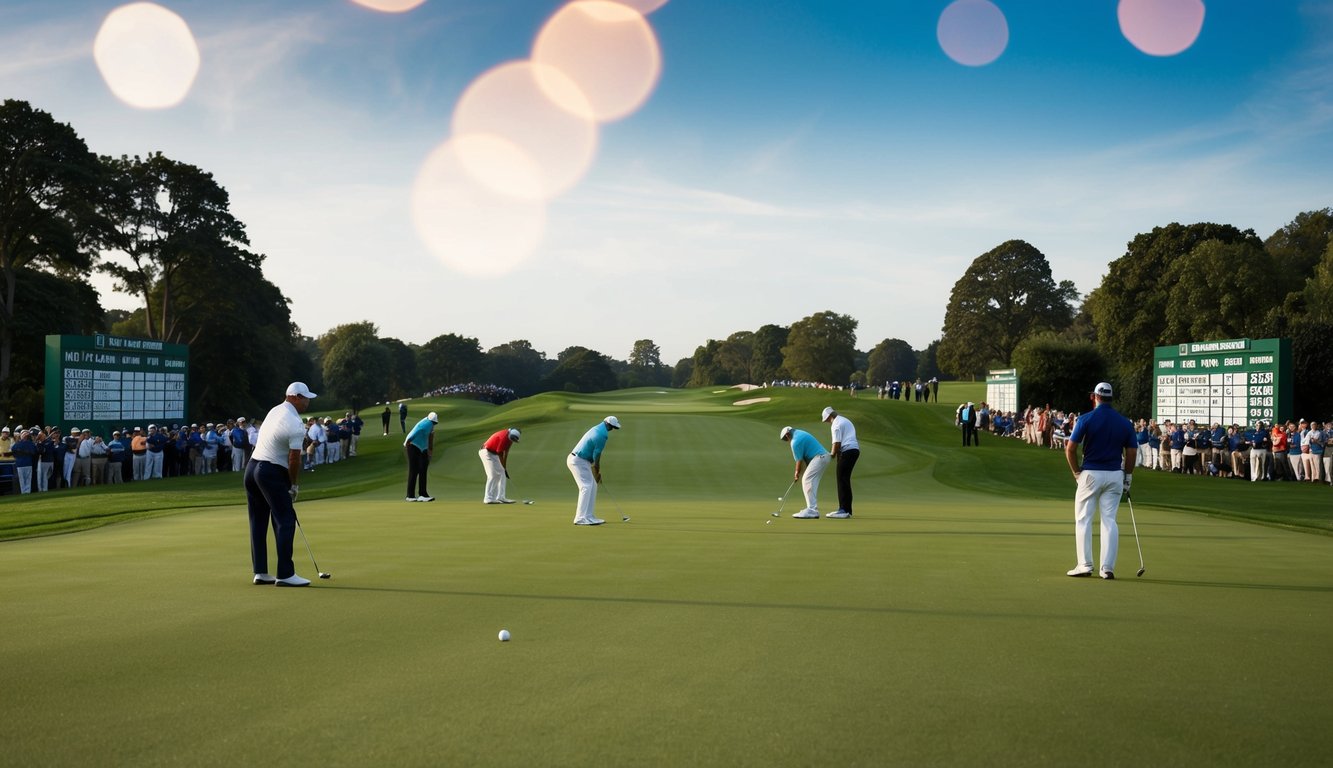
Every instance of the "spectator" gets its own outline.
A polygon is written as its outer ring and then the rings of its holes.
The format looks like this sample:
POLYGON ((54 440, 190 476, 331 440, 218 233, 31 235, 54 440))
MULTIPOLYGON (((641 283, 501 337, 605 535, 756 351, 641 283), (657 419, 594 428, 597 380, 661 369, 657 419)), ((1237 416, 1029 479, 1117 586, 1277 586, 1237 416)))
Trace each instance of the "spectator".
POLYGON ((19 434, 19 439, 9 447, 14 459, 16 476, 20 495, 26 495, 32 492, 34 467, 36 460, 38 449, 29 430, 22 430, 19 434))
POLYGON ((245 418, 241 417, 236 420, 235 426, 230 431, 228 437, 231 448, 231 470, 235 472, 243 472, 249 443, 249 439, 245 425, 245 418))
POLYGON ((117 430, 112 432, 112 439, 107 443, 108 457, 106 467, 105 480, 106 484, 123 484, 124 463, 129 453, 128 441, 123 440, 121 431, 117 430))
POLYGON ((102 485, 105 481, 109 450, 101 435, 93 436, 93 441, 90 448, 91 460, 90 485, 102 485))
POLYGON ((1288 446, 1287 453, 1288 462, 1291 470, 1290 474, 1293 480, 1300 482, 1305 481, 1304 466, 1302 458, 1302 432, 1305 428, 1306 422, 1302 418, 1300 430, 1291 421, 1287 421, 1286 438, 1288 446))
POLYGON ((1302 439, 1302 459, 1304 464, 1306 477, 1309 482, 1316 483, 1321 482, 1323 460, 1325 445, 1324 432, 1319 421, 1312 421, 1302 439))

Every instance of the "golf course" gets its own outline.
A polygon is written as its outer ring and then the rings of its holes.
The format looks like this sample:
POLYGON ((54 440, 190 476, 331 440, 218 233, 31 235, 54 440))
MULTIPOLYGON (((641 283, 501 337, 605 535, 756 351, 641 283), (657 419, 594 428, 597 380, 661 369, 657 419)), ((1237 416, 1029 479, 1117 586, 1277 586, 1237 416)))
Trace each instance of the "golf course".
MULTIPOLYGON (((1327 765, 1333 757, 1333 670, 1327 662, 1333 627, 1333 489, 1135 472, 1133 501, 1144 575, 1128 504, 1121 503, 1117 579, 1074 579, 1073 485, 1062 453, 984 434, 977 448, 963 448, 953 419, 959 401, 984 399, 984 384, 945 383, 938 403, 913 403, 808 389, 639 389, 592 395, 549 393, 498 406, 451 398, 409 401, 408 427, 432 409, 441 414, 429 479, 433 503, 405 503, 403 441, 396 415, 386 438, 372 408, 357 457, 301 476, 297 572, 315 581, 306 590, 252 586, 244 492, 234 473, 0 499, 0 612, 4 617, 0 733, 5 765, 447 766, 1327 765), (804 428, 829 447, 825 404, 853 420, 861 443, 854 518, 798 520, 799 487, 774 518, 794 465, 780 427, 804 428), (583 432, 612 413, 622 421, 603 454, 598 527, 572 526, 576 488, 564 461, 583 432), (532 504, 484 505, 480 445, 505 426, 523 430, 509 457, 509 496, 532 504)), ((833 469, 819 489, 820 512, 837 509, 833 469)))

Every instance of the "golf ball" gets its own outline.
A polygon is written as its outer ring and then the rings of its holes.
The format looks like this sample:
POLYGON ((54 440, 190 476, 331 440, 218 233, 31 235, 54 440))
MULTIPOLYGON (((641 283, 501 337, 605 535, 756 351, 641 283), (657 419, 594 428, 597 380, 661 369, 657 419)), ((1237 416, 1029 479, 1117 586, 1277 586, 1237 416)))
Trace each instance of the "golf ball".
POLYGON ((772 521, 773 520, 767 520, 766 523, 766 525, 771 525, 772 521))
POLYGON ((511 637, 510 632, 506 629, 502 629, 499 633, 498 637, 501 642, 505 642, 509 641, 511 637))

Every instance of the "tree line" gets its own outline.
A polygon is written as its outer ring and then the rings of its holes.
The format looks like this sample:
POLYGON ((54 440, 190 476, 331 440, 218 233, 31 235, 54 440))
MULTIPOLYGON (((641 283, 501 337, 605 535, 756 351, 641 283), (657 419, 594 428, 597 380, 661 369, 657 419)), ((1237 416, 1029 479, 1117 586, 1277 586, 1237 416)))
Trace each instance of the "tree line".
POLYGON ((1295 411, 1315 415, 1333 411, 1333 242, 1333 208, 1303 212, 1264 240, 1249 229, 1214 223, 1170 224, 1134 236, 1123 255, 1111 261, 1100 285, 1081 301, 1070 281, 1054 282, 1046 256, 1025 241, 1009 241, 976 258, 953 288, 939 343, 938 364, 949 376, 976 377, 990 368, 1019 368, 1025 402, 1082 410, 1090 382, 1108 378, 1116 384, 1118 406, 1124 413, 1151 414, 1153 348, 1188 342, 1240 338, 1288 338, 1292 341, 1295 411))

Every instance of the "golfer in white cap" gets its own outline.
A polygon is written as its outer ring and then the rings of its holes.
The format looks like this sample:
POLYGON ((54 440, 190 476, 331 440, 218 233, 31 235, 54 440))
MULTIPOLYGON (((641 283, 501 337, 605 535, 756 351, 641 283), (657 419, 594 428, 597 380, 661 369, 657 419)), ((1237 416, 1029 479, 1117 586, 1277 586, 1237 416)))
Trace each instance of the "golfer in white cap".
POLYGON ((588 430, 581 438, 566 460, 567 466, 574 478, 578 489, 578 495, 574 525, 602 525, 605 521, 596 517, 594 513, 597 485, 602 482, 600 470, 600 458, 609 437, 610 430, 622 428, 616 416, 608 416, 604 420, 588 430))
POLYGON ((1100 574, 1103 579, 1113 579, 1118 546, 1117 508, 1122 495, 1129 495, 1137 451, 1137 442, 1132 423, 1112 407, 1113 391, 1110 383, 1102 382, 1097 384, 1090 396, 1095 405, 1092 411, 1079 417, 1073 431, 1066 442, 1066 458, 1077 485, 1075 508, 1077 566, 1066 573, 1073 577, 1088 577, 1094 572, 1091 543, 1093 515, 1099 514, 1101 521, 1101 563, 1100 574), (1081 468, 1078 460, 1078 449, 1081 444, 1084 450, 1081 468))
POLYGON ((509 476, 507 468, 507 457, 512 444, 519 441, 521 434, 517 428, 501 429, 490 436, 478 453, 484 468, 487 480, 485 487, 483 500, 485 504, 510 504, 515 502, 507 498, 507 480, 509 476))
POLYGON ((794 481, 800 480, 807 506, 791 516, 800 519, 811 519, 818 518, 817 493, 820 480, 829 462, 829 454, 812 434, 786 425, 780 432, 780 440, 791 442, 791 449, 795 463, 794 481))
POLYGON ((417 423, 407 435, 404 444, 407 457, 408 469, 407 491, 405 501, 412 502, 433 502, 435 498, 429 495, 427 487, 427 477, 430 460, 433 454, 434 431, 439 419, 438 414, 433 411, 417 423))
POLYGON ((250 462, 246 465, 244 479, 247 499, 254 584, 293 587, 309 586, 310 581, 294 573, 293 548, 297 522, 294 503, 299 493, 298 479, 302 463, 301 458, 305 429, 299 414, 309 408, 309 401, 317 396, 301 382, 294 382, 287 387, 285 400, 272 408, 264 419, 250 462), (268 570, 267 530, 272 526, 274 533, 277 561, 276 579, 268 570))
POLYGON ((859 446, 854 425, 850 420, 839 414, 831 407, 825 407, 821 416, 823 422, 831 424, 832 456, 836 464, 836 481, 839 507, 836 511, 828 513, 825 517, 839 519, 852 517, 853 494, 850 479, 853 470, 859 458, 859 446))

